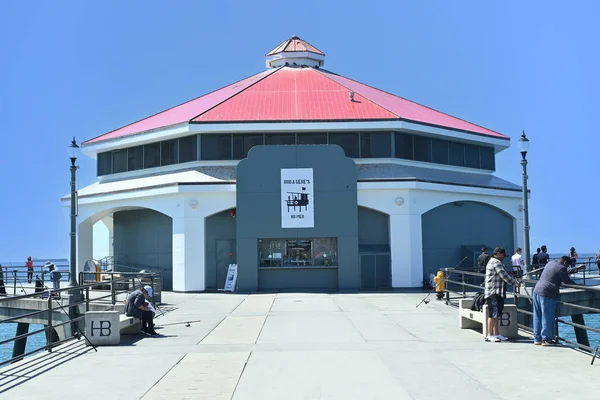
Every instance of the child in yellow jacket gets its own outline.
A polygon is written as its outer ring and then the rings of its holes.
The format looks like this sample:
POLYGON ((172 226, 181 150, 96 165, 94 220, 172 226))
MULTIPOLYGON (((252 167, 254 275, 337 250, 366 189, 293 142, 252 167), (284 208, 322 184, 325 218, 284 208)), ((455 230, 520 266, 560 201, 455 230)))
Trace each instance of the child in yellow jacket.
POLYGON ((434 281, 436 286, 436 292, 437 300, 442 300, 444 296, 444 275, 442 271, 438 271, 438 273, 436 277, 434 277, 434 281))

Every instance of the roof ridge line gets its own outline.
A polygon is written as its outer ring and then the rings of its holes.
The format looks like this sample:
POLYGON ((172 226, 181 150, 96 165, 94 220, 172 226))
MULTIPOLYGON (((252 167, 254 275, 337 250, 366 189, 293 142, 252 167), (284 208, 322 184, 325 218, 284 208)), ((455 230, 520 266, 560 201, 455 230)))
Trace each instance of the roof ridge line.
MULTIPOLYGON (((187 120, 188 123, 193 122, 193 120, 212 110, 217 107, 235 97, 273 74, 279 70, 284 67, 278 67, 267 73, 261 78, 257 80, 245 88, 232 95, 221 101, 209 108, 205 110, 201 113, 187 120)), ((244 79, 248 79, 259 74, 269 71, 268 70, 250 76, 244 79)), ((237 83, 243 81, 241 80, 227 86, 231 86, 237 83)))
MULTIPOLYGON (((402 118, 387 108, 377 103, 368 97, 360 93, 358 94, 367 100, 372 104, 384 110, 385 110, 391 114, 396 116, 399 120, 400 119, 402 118)), ((324 77, 334 82, 352 92, 356 92, 345 85, 341 83, 336 81, 328 76, 324 73, 322 73, 320 67, 319 69, 315 68, 310 68, 312 69, 317 72, 318 72, 324 77)), ((330 72, 327 70, 323 70, 328 72, 330 72)))
MULTIPOLYGON (((118 130, 122 129, 158 115, 171 110, 188 103, 209 95, 218 91, 234 85, 239 83, 254 76, 260 74, 257 73, 238 80, 234 82, 211 91, 173 106, 140 119, 95 137, 82 142, 82 145, 84 145, 99 138, 110 134, 118 130)), ((169 126, 178 124, 177 122, 176 124, 166 125, 169 126)), ((154 129, 159 129, 158 127, 154 129)), ((267 76, 271 74, 267 74, 267 76)))
MULTIPOLYGON (((337 76, 341 76, 354 82, 364 85, 368 87, 385 93, 390 95, 412 103, 428 109, 445 115, 478 127, 484 129, 491 131, 497 134, 505 137, 510 139, 510 137, 503 134, 492 129, 474 123, 469 121, 431 107, 417 102, 378 88, 345 76, 340 75, 332 71, 324 69, 322 70, 326 72, 337 76)), ((413 121, 413 120, 399 116, 400 119, 403 119, 413 121)), ((472 133, 477 133, 476 131, 472 133)), ((396 115, 396 113, 392 113, 396 115)))

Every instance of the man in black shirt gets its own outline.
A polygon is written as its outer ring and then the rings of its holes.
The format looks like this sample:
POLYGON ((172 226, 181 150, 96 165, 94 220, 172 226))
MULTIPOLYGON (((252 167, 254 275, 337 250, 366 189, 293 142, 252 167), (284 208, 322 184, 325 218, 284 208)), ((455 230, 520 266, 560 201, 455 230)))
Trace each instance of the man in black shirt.
POLYGON ((483 273, 485 273, 486 268, 487 264, 490 259, 490 257, 488 254, 488 250, 485 246, 483 249, 482 247, 482 252, 479 256, 477 261, 478 271, 478 272, 483 273))

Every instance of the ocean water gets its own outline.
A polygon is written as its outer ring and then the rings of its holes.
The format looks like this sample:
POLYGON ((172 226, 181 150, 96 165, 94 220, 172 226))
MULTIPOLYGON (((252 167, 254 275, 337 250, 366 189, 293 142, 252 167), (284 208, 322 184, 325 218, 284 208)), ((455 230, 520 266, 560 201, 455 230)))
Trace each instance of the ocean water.
MULTIPOLYGON (((27 340, 26 353, 46 344, 45 332, 42 332, 37 334, 29 336, 27 340)), ((5 323, 0 325, 0 339, 4 340, 15 337, 16 333, 17 325, 16 323, 5 323)), ((1 345, 0 346, 0 361, 4 361, 12 358, 13 342, 1 345)), ((33 332, 43 328, 43 325, 34 324, 30 324, 29 328, 29 332, 33 332)))

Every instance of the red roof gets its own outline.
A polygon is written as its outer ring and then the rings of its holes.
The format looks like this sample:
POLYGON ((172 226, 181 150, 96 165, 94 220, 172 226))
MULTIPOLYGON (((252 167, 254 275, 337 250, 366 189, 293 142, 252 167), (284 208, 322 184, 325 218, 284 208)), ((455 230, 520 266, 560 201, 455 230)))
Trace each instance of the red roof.
POLYGON ((302 39, 297 36, 293 36, 293 37, 285 41, 266 54, 267 57, 280 53, 285 52, 310 52, 318 54, 324 56, 325 54, 309 43, 302 39))
POLYGON ((313 68, 282 67, 265 71, 223 88, 88 141, 83 144, 90 144, 123 137, 180 123, 256 122, 357 121, 392 120, 404 120, 506 139, 504 135, 369 86, 327 71, 313 68), (351 91, 355 93, 353 102, 349 98, 351 91))

